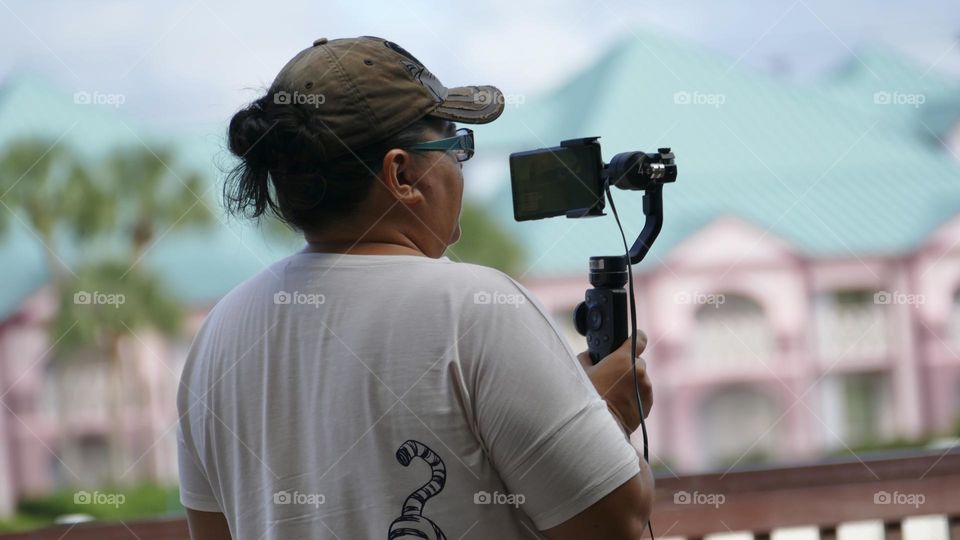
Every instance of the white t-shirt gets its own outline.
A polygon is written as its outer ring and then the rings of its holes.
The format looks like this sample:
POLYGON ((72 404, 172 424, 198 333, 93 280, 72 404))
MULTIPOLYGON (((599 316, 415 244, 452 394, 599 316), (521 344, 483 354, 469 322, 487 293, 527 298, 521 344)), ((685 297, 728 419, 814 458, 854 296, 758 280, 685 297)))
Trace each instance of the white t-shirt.
POLYGON ((524 287, 499 271, 482 266, 414 256, 324 254, 301 252, 278 262, 232 291, 213 308, 189 351, 178 394, 181 502, 197 511, 224 512, 235 540, 458 538, 497 539, 530 538, 575 516, 639 472, 639 457, 597 393, 556 325, 524 287))

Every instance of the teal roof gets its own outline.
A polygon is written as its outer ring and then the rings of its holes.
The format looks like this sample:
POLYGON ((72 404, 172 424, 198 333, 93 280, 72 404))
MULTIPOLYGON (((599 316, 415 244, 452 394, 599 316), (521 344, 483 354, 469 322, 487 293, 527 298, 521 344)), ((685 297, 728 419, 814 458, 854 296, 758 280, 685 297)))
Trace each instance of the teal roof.
MULTIPOLYGON (((154 149, 166 145, 175 150, 180 168, 205 173, 211 184, 205 202, 221 219, 222 224, 202 233, 176 230, 160 238, 147 253, 146 264, 164 276, 172 290, 187 302, 195 304, 213 303, 237 284, 272 262, 290 253, 294 246, 267 240, 262 231, 249 224, 223 218, 219 201, 222 169, 230 164, 221 134, 162 133, 152 130, 126 115, 124 109, 98 105, 75 105, 72 93, 60 90, 57 84, 31 74, 22 73, 8 77, 0 87, 0 147, 19 137, 33 136, 56 140, 69 147, 85 160, 93 161, 118 147, 146 145, 154 149)), ((23 300, 47 281, 44 249, 35 236, 20 222, 11 218, 5 237, 0 238, 0 261, 4 284, 0 289, 0 320, 13 313, 23 300)), ((77 258, 68 242, 62 242, 56 251, 70 266, 77 258)))
MULTIPOLYGON (((499 189, 489 207, 524 246, 532 264, 527 275, 582 275, 588 255, 613 254, 621 249, 612 217, 588 220, 549 219, 519 224, 513 221, 506 156, 507 152, 559 144, 560 139, 600 135, 607 160, 618 152, 669 145, 677 152, 680 174, 678 182, 665 188, 666 223, 648 264, 716 218, 734 214, 791 243, 798 252, 814 256, 903 253, 916 247, 935 228, 960 211, 960 167, 926 129, 942 135, 960 116, 958 84, 881 48, 861 52, 849 64, 813 86, 787 82, 753 71, 709 50, 653 34, 637 33, 616 44, 596 62, 547 95, 527 97, 523 105, 509 107, 498 122, 478 128, 479 151, 502 160, 499 189), (922 92, 928 98, 920 108, 873 105, 874 91, 922 92), (692 98, 723 95, 721 106, 675 104, 678 91, 692 98)), ((218 212, 222 170, 231 164, 221 133, 161 133, 126 115, 124 108, 74 105, 72 95, 54 83, 29 74, 9 75, 0 86, 0 147, 21 136, 59 138, 91 162, 120 145, 173 145, 183 166, 207 173, 211 186, 206 203, 218 212)), ((150 250, 145 263, 162 274, 183 300, 195 304, 212 303, 237 284, 294 249, 294 245, 281 245, 248 223, 226 220, 210 232, 170 232, 150 250)), ((46 281, 43 249, 29 231, 14 221, 0 244, 4 283, 0 291, 0 320, 14 312, 20 302, 46 281)), ((615 196, 631 242, 643 224, 639 193, 616 191, 615 196)), ((68 248, 61 254, 68 263, 76 259, 68 248)))
MULTIPOLYGON (((851 67, 812 87, 787 82, 740 67, 730 68, 734 60, 700 48, 648 33, 622 40, 585 72, 546 96, 527 99, 527 106, 509 109, 497 123, 496 133, 484 133, 485 144, 502 152, 557 145, 561 139, 600 135, 606 160, 618 152, 673 146, 680 169, 678 182, 664 188, 666 224, 647 262, 651 263, 718 216, 735 215, 791 243, 799 253, 814 256, 903 253, 918 246, 932 230, 960 211, 960 164, 920 125, 930 101, 919 107, 879 106, 872 103, 874 90, 924 92, 938 102, 960 108, 959 85, 932 72, 922 78, 912 76, 923 71, 891 53, 865 55, 869 71, 854 58, 851 67), (675 103, 675 96, 693 101, 723 100, 718 106, 675 103)), ((569 275, 585 272, 587 256, 618 253, 623 250, 612 217, 584 220, 550 219, 517 224, 513 221, 508 172, 504 166, 500 188, 490 203, 531 254, 530 275, 569 275)), ((642 226, 641 194, 615 190, 614 196, 631 242, 642 226)))
POLYGON ((885 127, 924 139, 942 138, 950 127, 955 126, 960 119, 960 81, 943 75, 932 65, 922 65, 888 49, 880 47, 870 47, 860 51, 830 77, 830 84, 816 88, 825 95, 868 116, 880 119, 885 127), (893 103, 884 103, 883 99, 888 99, 893 103))

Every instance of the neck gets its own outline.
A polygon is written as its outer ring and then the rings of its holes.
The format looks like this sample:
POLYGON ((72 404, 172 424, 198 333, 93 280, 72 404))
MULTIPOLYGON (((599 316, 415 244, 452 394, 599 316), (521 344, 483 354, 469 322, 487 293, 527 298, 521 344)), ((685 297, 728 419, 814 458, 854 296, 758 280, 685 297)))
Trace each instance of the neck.
POLYGON ((412 244, 370 241, 356 242, 334 241, 327 241, 307 238, 307 246, 304 250, 310 252, 333 253, 368 255, 403 255, 428 256, 412 244))

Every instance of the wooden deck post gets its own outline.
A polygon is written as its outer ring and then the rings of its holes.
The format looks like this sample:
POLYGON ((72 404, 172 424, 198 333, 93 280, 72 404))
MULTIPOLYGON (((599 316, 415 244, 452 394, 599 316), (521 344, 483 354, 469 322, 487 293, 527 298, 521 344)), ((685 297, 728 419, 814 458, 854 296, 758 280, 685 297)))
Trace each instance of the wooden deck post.
POLYGON ((902 526, 900 521, 889 521, 884 523, 884 535, 885 540, 903 540, 902 530, 902 526))

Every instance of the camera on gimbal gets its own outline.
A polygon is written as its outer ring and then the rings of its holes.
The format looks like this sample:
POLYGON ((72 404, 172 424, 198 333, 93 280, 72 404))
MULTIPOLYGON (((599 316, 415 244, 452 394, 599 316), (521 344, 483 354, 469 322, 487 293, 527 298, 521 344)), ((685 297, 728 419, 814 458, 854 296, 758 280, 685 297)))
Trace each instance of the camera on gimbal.
POLYGON ((629 337, 627 327, 627 291, 623 288, 628 279, 628 265, 638 264, 648 252, 663 223, 662 186, 677 179, 677 166, 671 148, 660 148, 654 153, 636 151, 617 154, 608 164, 603 162, 598 137, 564 140, 560 146, 510 154, 510 166, 515 220, 523 221, 564 215, 569 218, 602 216, 610 185, 621 189, 644 191, 643 211, 646 217, 644 227, 634 244, 625 255, 589 257, 589 279, 593 288, 586 291, 584 301, 575 309, 574 320, 577 330, 587 338, 588 348, 592 361, 596 363, 616 349, 629 337))

